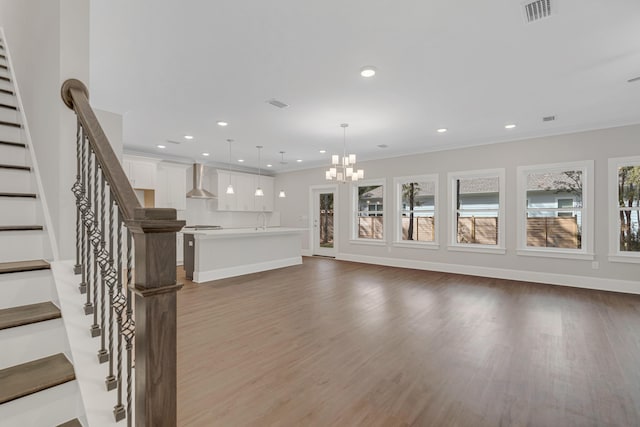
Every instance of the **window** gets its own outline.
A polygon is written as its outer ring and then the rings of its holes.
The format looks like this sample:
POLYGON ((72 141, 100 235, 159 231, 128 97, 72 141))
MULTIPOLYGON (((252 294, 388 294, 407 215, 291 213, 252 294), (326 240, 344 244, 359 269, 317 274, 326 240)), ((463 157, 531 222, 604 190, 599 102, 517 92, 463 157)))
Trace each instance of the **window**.
POLYGON ((449 174, 452 220, 450 250, 469 250, 500 253, 504 253, 504 169, 453 173, 449 174))
POLYGON ((361 181, 354 187, 355 218, 353 235, 355 240, 383 241, 384 237, 384 208, 385 204, 384 195, 384 181, 361 181))
POLYGON ((610 196, 609 200, 610 210, 610 260, 620 262, 640 262, 640 157, 630 157, 626 158, 609 159, 609 190, 610 196))
POLYGON ((560 164, 518 167, 518 191, 519 195, 518 210, 519 221, 518 246, 520 255, 556 256, 585 259, 593 259, 590 241, 591 206, 587 201, 591 200, 593 162, 572 162, 560 164))
POLYGON ((433 245, 437 243, 436 210, 437 175, 418 176, 395 178, 396 202, 396 209, 399 214, 397 218, 395 244, 406 244, 410 246, 423 245, 433 245))

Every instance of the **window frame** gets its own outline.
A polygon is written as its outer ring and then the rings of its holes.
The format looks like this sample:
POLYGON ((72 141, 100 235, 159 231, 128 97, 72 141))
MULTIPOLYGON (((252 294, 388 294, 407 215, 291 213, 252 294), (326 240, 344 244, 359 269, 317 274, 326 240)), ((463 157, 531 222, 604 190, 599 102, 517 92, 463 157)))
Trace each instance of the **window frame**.
POLYGON ((517 171, 517 254, 521 256, 530 256, 575 259, 590 260, 595 260, 594 247, 594 236, 595 232, 594 225, 594 160, 584 160, 549 164, 518 166, 517 171), (582 232, 581 237, 581 249, 538 247, 527 247, 526 217, 527 213, 527 176, 531 173, 548 173, 571 171, 578 170, 582 172, 582 183, 583 187, 582 198, 582 208, 576 208, 570 209, 557 207, 558 199, 564 199, 569 197, 555 197, 556 208, 548 208, 549 212, 555 210, 557 216, 561 210, 577 210, 581 211, 582 232))
POLYGON ((394 189, 395 193, 394 202, 394 237, 393 246, 398 247, 437 249, 439 248, 439 220, 438 216, 439 202, 439 187, 438 174, 425 174, 423 175, 414 175, 399 177, 394 177, 394 189), (401 220, 402 216, 402 185, 408 182, 432 182, 434 186, 434 209, 433 213, 434 217, 434 240, 430 242, 426 241, 411 241, 402 239, 402 224, 401 220))
POLYGON ((631 263, 640 263, 640 252, 626 252, 620 251, 619 233, 620 231, 619 219, 618 192, 618 168, 628 166, 640 166, 640 156, 627 156, 627 157, 608 158, 608 191, 609 195, 608 199, 609 205, 608 209, 609 237, 609 251, 608 258, 610 262, 631 263))
POLYGON ((448 250, 453 251, 459 251, 498 254, 506 254, 505 240, 505 211, 506 203, 505 180, 505 168, 497 168, 495 169, 489 169, 453 172, 448 172, 448 187, 449 199, 448 224, 449 235, 448 250), (470 243, 457 243, 457 209, 456 188, 455 181, 459 179, 488 178, 493 178, 497 177, 499 181, 499 185, 498 214, 498 237, 497 244, 493 245, 470 243))
POLYGON ((352 183, 351 187, 351 198, 352 202, 351 207, 351 236, 350 243, 359 244, 379 246, 387 245, 387 231, 389 216, 385 207, 387 206, 387 186, 386 179, 368 179, 366 180, 359 180, 352 183), (383 220, 383 226, 382 231, 383 235, 382 239, 362 238, 358 236, 359 227, 358 223, 359 213, 360 213, 358 204, 359 200, 358 192, 358 188, 362 186, 375 186, 380 184, 383 188, 382 193, 382 204, 383 208, 381 212, 383 220))

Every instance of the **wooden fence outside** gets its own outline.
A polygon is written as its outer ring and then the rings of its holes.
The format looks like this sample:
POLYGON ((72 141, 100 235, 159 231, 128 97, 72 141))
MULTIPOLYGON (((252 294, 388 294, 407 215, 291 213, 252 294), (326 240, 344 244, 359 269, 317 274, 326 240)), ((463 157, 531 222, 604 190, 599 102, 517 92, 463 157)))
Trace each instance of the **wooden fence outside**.
POLYGON ((582 246, 576 217, 533 217, 527 219, 527 246, 534 247, 544 247, 563 248, 578 249, 582 246))
POLYGON ((383 239, 383 217, 358 217, 358 238, 383 239))
MULTIPOLYGON (((433 242, 435 239, 435 226, 434 217, 413 217, 413 231, 411 240, 418 241, 424 241, 433 242)), ((402 217, 402 240, 409 240, 408 232, 410 221, 410 217, 402 217)))

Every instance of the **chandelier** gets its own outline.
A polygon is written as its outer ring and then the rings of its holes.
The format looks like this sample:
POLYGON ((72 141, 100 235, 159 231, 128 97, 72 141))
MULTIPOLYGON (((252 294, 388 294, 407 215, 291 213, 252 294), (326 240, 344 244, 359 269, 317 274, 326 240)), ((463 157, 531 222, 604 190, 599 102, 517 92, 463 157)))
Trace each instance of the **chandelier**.
POLYGON ((332 166, 325 173, 326 180, 330 181, 335 180, 340 182, 357 181, 364 178, 364 169, 356 169, 356 154, 346 154, 346 129, 348 126, 347 122, 340 125, 343 129, 343 154, 341 159, 339 155, 332 155, 332 166))

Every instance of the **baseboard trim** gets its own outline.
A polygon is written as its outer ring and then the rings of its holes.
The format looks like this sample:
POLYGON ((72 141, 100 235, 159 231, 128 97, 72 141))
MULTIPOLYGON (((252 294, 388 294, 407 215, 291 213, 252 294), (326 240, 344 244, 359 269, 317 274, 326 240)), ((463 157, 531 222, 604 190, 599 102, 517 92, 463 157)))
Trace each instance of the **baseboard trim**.
POLYGON ((363 255, 340 253, 336 259, 340 260, 405 268, 417 269, 459 274, 538 283, 599 290, 636 294, 640 294, 640 282, 635 281, 560 274, 485 267, 454 264, 438 263, 422 261, 368 256, 363 255))
POLYGON ((242 265, 206 271, 200 272, 194 272, 194 277, 193 282, 198 283, 243 275, 280 268, 302 264, 302 257, 300 256, 281 259, 251 264, 242 265))
POLYGON ((313 256, 313 254, 311 250, 309 249, 302 249, 301 251, 301 255, 304 256, 313 256))

